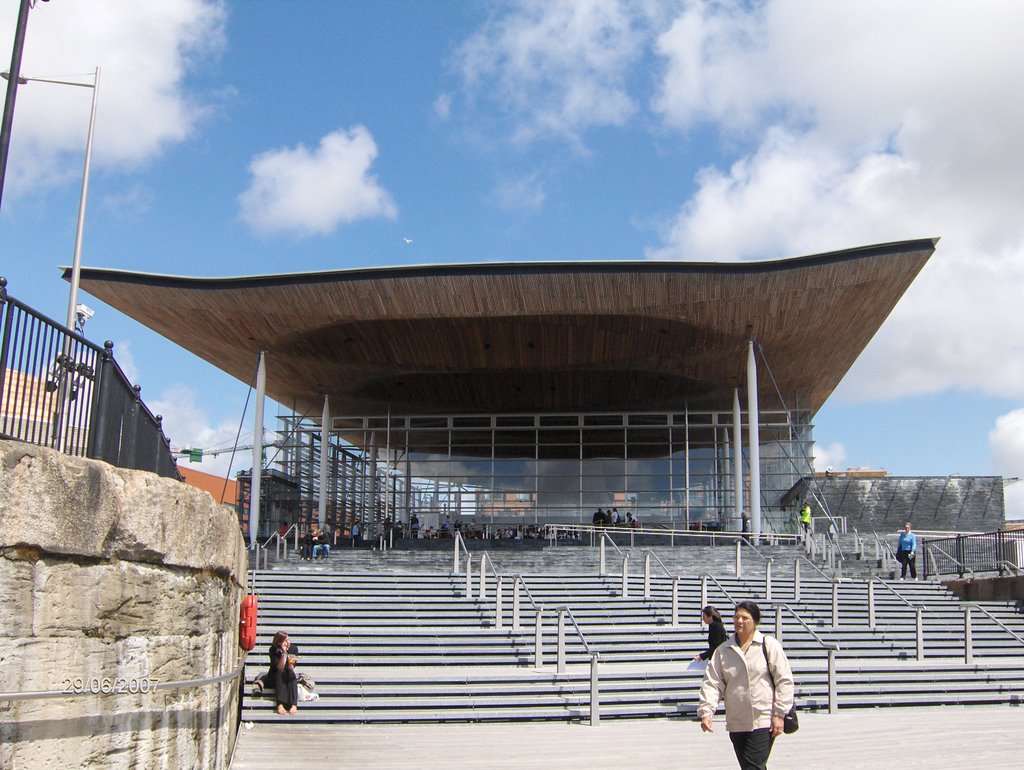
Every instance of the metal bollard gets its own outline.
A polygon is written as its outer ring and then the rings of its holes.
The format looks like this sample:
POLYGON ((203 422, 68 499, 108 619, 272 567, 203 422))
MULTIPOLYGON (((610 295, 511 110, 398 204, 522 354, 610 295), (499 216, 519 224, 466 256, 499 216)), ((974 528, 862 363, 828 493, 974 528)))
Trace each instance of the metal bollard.
POLYGON ((467 555, 466 563, 465 584, 465 593, 467 599, 472 599, 473 592, 472 587, 472 557, 467 555))
POLYGON ((486 600, 486 579, 487 581, 486 568, 487 554, 483 553, 480 558, 479 580, 478 584, 479 588, 478 593, 478 598, 481 602, 486 600))
POLYGON ((703 575, 701 578, 700 588, 701 602, 701 609, 708 605, 708 587, 707 576, 703 575))
POLYGON ((628 598, 629 593, 628 580, 628 562, 629 560, 628 555, 624 555, 622 563, 621 594, 623 598, 628 598))
POLYGON ((916 630, 917 652, 917 661, 923 661, 925 656, 924 649, 923 609, 924 608, 918 607, 916 611, 916 630))
POLYGON ((542 624, 543 606, 536 609, 535 620, 535 636, 534 659, 535 667, 539 668, 543 666, 544 657, 543 652, 543 641, 542 624))
POLYGON ((839 589, 838 583, 834 582, 832 584, 832 628, 839 628, 839 603, 838 594, 839 594, 838 587, 839 589))
POLYGON ((742 570, 741 567, 741 541, 737 539, 735 550, 735 573, 736 577, 741 577, 742 570))
POLYGON ((557 615, 556 657, 556 667, 557 673, 564 673, 566 669, 566 651, 565 628, 565 608, 557 608, 557 615))
POLYGON ((606 576, 606 545, 604 536, 602 535, 600 539, 600 544, 599 551, 600 555, 599 572, 599 576, 606 576))
POLYGON ((495 592, 495 628, 502 629, 504 624, 503 619, 503 584, 504 580, 503 576, 499 576, 497 580, 495 592))
POLYGON ((794 578, 793 601, 800 601, 801 586, 800 585, 800 564, 799 559, 794 561, 794 578))
POLYGON ((674 627, 678 627, 680 625, 679 620, 679 577, 673 578, 672 591, 671 625, 674 627))
POLYGON ((461 561, 460 558, 460 537, 455 537, 454 548, 453 573, 455 575, 460 574, 461 561))
POLYGON ((765 563, 765 597, 766 601, 772 601, 772 560, 768 559, 765 563))
POLYGON ((644 575, 643 592, 644 599, 649 599, 651 594, 650 554, 646 552, 644 559, 644 575))
POLYGON ((775 607, 775 636, 781 644, 783 640, 783 633, 782 620, 783 608, 780 604, 775 607))
POLYGON ((828 691, 829 713, 833 715, 838 713, 837 691, 836 684, 836 651, 833 649, 828 649, 828 691))
POLYGON ((872 579, 868 581, 868 624, 870 629, 874 630, 876 626, 875 599, 874 581, 872 579))
POLYGON ((596 652, 591 655, 590 699, 590 722, 591 726, 598 726, 600 721, 600 704, 599 689, 598 666, 599 656, 596 652))
POLYGON ((964 606, 964 655, 966 664, 971 664, 973 661, 973 638, 972 633, 971 610, 971 606, 964 606))
POLYGON ((518 577, 514 580, 513 591, 512 627, 513 631, 519 631, 521 627, 520 620, 520 580, 518 577))

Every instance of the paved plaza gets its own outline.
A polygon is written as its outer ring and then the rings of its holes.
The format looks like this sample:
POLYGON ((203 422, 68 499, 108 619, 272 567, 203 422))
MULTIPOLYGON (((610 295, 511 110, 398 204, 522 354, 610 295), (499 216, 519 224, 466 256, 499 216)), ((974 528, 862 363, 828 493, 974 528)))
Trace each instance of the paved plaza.
MULTIPOLYGON (((639 770, 643 768, 699 768, 703 770, 733 770, 737 767, 723 722, 717 722, 715 734, 703 735, 696 722, 682 719, 632 720, 604 720, 597 728, 584 724, 549 723, 333 726, 282 724, 257 724, 242 730, 232 770, 273 770, 331 768, 378 770, 458 770, 465 768, 496 770, 639 770)), ((826 768, 875 770, 890 767, 923 767, 932 770, 962 770, 1024 767, 1021 736, 1024 725, 1024 708, 1009 706, 898 708, 843 711, 835 715, 802 713, 800 733, 777 740, 769 765, 773 770, 817 770, 826 768)))

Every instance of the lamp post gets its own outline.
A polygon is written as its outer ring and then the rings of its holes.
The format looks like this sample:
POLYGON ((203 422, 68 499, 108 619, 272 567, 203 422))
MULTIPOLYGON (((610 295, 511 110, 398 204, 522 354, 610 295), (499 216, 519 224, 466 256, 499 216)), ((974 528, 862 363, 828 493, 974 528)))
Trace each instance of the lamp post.
MULTIPOLYGON (((70 331, 74 331, 77 311, 77 298, 79 286, 81 266, 81 251, 87 200, 98 93, 101 68, 96 67, 92 83, 44 78, 17 77, 18 85, 30 82, 39 82, 88 88, 93 90, 80 199, 73 258, 71 282, 66 319, 66 325, 70 331)), ((5 79, 9 79, 9 73, 0 73, 5 79)))

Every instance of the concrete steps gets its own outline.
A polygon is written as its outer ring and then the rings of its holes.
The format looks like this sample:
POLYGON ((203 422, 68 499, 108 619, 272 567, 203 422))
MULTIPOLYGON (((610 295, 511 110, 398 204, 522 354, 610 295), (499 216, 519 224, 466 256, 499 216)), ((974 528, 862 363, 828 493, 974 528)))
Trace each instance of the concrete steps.
MULTIPOLYGON (((476 575, 467 599, 465 575, 451 575, 450 561, 438 572, 334 572, 334 558, 326 562, 303 562, 291 570, 278 569, 259 573, 254 580, 260 603, 257 646, 246 669, 247 680, 266 670, 266 651, 275 630, 286 629, 301 649, 299 668, 317 681, 320 700, 300 705, 297 720, 304 722, 391 722, 580 720, 589 714, 590 658, 570 624, 566 623, 566 673, 554 671, 556 632, 553 610, 546 609, 542 636, 547 666, 538 669, 534 662, 535 612, 522 591, 518 629, 513 631, 511 577, 503 585, 502 628, 496 626, 495 576, 490 575, 482 602, 476 575)), ((1024 646, 979 612, 973 613, 974 662, 964 664, 963 604, 936 582, 907 582, 875 587, 876 628, 868 628, 867 583, 847 580, 839 584, 839 627, 832 627, 832 582, 802 578, 797 601, 792 578, 772 578, 772 600, 791 605, 823 641, 840 645, 837 661, 838 707, 928 704, 1018 703, 1024 693, 1024 646), (917 661, 917 609, 907 605, 924 606, 924 661, 917 661)), ((704 649, 707 631, 698 624, 701 580, 697 577, 679 578, 679 625, 671 625, 671 580, 652 576, 649 597, 645 599, 643 575, 629 575, 629 598, 621 597, 621 576, 599 576, 589 563, 585 570, 524 575, 535 602, 546 607, 568 606, 592 649, 599 651, 601 718, 692 715, 702 672, 687 668, 694 653, 704 649)), ((826 654, 817 640, 788 613, 783 613, 782 637, 796 673, 798 702, 804 709, 828 708, 826 654)), ((732 598, 752 598, 762 606, 762 631, 775 632, 775 613, 765 595, 764 575, 741 578, 726 574, 707 584, 708 600, 728 610, 732 598)), ((986 603, 984 607, 1024 639, 1024 618, 1012 603, 986 603)), ((276 718, 267 699, 247 698, 243 719, 260 722, 276 718)))

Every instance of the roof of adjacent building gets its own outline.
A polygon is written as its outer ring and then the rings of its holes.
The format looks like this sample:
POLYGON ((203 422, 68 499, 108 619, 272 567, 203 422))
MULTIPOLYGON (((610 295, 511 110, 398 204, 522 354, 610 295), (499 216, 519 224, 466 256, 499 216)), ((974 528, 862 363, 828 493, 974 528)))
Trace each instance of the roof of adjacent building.
POLYGON ((253 380, 258 351, 267 351, 267 394, 279 402, 316 414, 326 392, 334 415, 630 411, 732 408, 733 388, 745 382, 747 340, 754 339, 764 352, 759 373, 762 397, 771 404, 778 388, 792 407, 817 412, 934 252, 936 239, 921 239, 773 261, 716 263, 636 261, 491 263, 393 267, 227 278, 171 276, 95 268, 81 270, 82 289, 247 384, 253 380))

